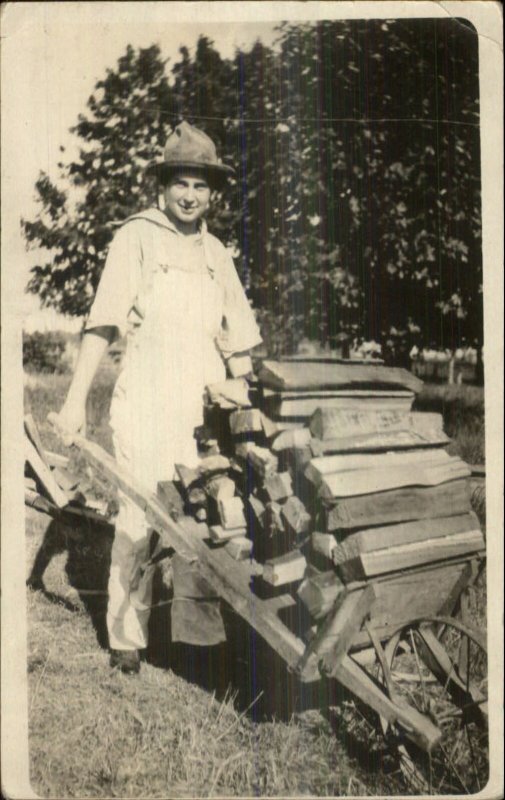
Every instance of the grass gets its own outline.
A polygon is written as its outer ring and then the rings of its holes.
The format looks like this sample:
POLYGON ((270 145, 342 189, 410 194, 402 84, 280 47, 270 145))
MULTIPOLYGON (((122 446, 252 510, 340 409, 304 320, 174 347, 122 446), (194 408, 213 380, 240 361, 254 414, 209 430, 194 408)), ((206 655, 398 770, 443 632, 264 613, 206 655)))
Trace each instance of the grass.
MULTIPOLYGON (((111 529, 84 532, 50 524, 48 518, 29 509, 26 528, 28 571, 37 559, 49 562, 44 577, 45 591, 28 592, 29 650, 28 662, 31 775, 33 789, 42 797, 129 797, 260 796, 348 796, 399 795, 406 789, 385 746, 351 701, 340 689, 321 682, 309 691, 288 675, 283 665, 229 609, 224 609, 229 642, 214 649, 167 644, 170 640, 170 605, 166 595, 151 616, 150 646, 139 678, 120 675, 109 669, 105 632, 106 590, 111 529)), ((461 401, 452 387, 428 387, 418 401, 422 407, 441 411, 456 430, 454 447, 465 447, 465 434, 455 427, 464 423, 476 438, 483 435, 482 395, 465 386, 461 401), (470 404, 471 412, 459 407, 470 404)), ((68 455, 45 421, 48 412, 60 408, 68 386, 68 376, 36 376, 26 386, 26 408, 34 415, 47 448, 68 455)), ((90 394, 88 435, 110 449, 110 430, 105 420, 113 383, 111 370, 101 371, 90 394)), ((111 514, 114 504, 112 492, 86 475, 96 496, 107 497, 111 514)), ((469 446, 473 463, 482 463, 483 442, 469 446)), ((84 464, 71 454, 75 468, 87 475, 84 464)), ((483 601, 478 617, 482 627, 485 615, 483 601)))

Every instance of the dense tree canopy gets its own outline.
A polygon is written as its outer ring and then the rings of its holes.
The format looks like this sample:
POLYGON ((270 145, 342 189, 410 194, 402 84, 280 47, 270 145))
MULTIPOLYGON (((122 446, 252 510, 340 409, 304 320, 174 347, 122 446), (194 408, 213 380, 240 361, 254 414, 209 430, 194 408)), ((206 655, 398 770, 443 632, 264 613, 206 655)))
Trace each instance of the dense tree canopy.
POLYGON ((27 241, 48 250, 48 261, 34 268, 28 290, 39 295, 43 304, 77 316, 88 311, 116 222, 155 201, 155 187, 144 177, 145 164, 159 155, 171 125, 184 118, 207 131, 237 171, 237 178, 213 206, 209 227, 238 253, 236 263, 270 342, 280 350, 291 349, 304 336, 332 345, 341 330, 380 341, 394 337, 453 346, 464 338, 481 340, 482 332, 478 46, 476 33, 467 22, 452 19, 422 20, 364 20, 281 25, 278 46, 272 50, 257 42, 250 52, 237 51, 233 60, 223 60, 208 39, 201 37, 193 55, 181 47, 179 60, 168 71, 157 46, 136 51, 131 47, 98 85, 73 130, 82 143, 78 159, 61 165, 62 181, 56 186, 43 174, 36 185, 41 207, 37 220, 23 222, 27 241))

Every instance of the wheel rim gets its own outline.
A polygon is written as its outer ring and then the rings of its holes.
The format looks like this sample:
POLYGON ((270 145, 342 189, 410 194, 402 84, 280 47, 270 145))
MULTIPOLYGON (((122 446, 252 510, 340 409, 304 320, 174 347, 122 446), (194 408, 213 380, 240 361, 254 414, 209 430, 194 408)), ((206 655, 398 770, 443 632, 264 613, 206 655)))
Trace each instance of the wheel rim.
MULTIPOLYGON (((384 650, 394 690, 398 698, 407 702, 432 719, 442 732, 441 746, 429 755, 416 751, 398 734, 400 767, 406 776, 410 775, 418 791, 420 782, 424 782, 426 792, 431 794, 474 793, 485 787, 488 777, 487 682, 487 655, 484 640, 477 632, 455 619, 443 617, 430 617, 413 620, 394 631, 384 650)), ((378 665, 379 679, 384 682, 382 666, 378 665)))

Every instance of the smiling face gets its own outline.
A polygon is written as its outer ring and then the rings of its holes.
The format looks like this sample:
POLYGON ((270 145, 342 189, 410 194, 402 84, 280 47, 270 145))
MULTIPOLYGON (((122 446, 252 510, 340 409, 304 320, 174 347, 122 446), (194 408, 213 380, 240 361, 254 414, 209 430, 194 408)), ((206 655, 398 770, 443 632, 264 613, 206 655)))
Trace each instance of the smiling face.
POLYGON ((210 201, 211 189, 204 174, 196 172, 184 172, 172 174, 163 190, 165 205, 165 213, 181 232, 186 233, 196 232, 198 222, 209 207, 210 201))

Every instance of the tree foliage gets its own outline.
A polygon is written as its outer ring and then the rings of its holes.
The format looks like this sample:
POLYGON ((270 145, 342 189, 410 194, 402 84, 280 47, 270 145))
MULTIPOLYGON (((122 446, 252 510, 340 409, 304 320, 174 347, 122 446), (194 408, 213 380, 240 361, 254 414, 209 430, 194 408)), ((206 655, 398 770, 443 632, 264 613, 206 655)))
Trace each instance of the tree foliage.
POLYGON ((68 196, 41 174, 36 186, 42 208, 37 220, 23 223, 27 240, 51 252, 47 263, 34 268, 29 287, 46 304, 70 314, 85 314, 96 288, 114 223, 154 201, 154 186, 144 179, 144 166, 159 154, 171 126, 184 117, 208 132, 236 169, 237 178, 214 206, 209 221, 212 230, 238 252, 237 265, 270 340, 280 350, 292 349, 304 335, 331 346, 342 331, 380 340, 405 337, 452 346, 464 337, 482 339, 482 284, 477 34, 466 21, 450 20, 338 21, 280 26, 278 46, 272 49, 257 42, 250 52, 238 51, 232 60, 223 60, 208 39, 201 37, 193 55, 183 48, 168 75, 157 46, 136 51, 131 47, 97 87, 73 130, 82 143, 78 160, 62 166, 62 178, 81 194, 71 209, 68 196))

